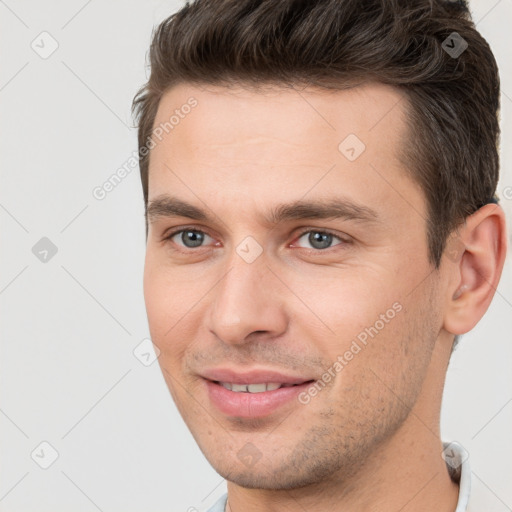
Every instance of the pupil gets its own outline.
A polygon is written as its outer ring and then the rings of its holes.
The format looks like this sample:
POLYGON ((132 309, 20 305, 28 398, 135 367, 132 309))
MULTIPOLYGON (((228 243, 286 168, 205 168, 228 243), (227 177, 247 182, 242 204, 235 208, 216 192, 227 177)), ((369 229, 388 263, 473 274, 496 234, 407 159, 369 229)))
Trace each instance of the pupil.
POLYGON ((315 248, 320 249, 324 249, 330 246, 332 241, 332 235, 327 233, 313 232, 309 234, 309 241, 311 245, 315 248))
POLYGON ((190 247, 196 247, 200 246, 204 238, 203 234, 195 231, 184 231, 181 237, 183 242, 185 246, 190 247))

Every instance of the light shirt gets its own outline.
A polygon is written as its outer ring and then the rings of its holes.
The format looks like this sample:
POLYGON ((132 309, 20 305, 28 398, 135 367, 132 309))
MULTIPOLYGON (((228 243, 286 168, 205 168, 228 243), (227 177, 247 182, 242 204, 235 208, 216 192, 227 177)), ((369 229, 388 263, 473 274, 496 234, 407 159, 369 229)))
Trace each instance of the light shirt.
MULTIPOLYGON (((443 453, 446 465, 452 480, 459 484, 459 494, 457 506, 454 512, 477 512, 476 508, 472 508, 469 502, 471 487, 471 472, 468 459, 468 455, 464 448, 459 444, 455 442, 444 442, 443 445, 444 448, 443 453)), ((218 501, 206 512, 226 512, 227 493, 218 499, 218 501)))

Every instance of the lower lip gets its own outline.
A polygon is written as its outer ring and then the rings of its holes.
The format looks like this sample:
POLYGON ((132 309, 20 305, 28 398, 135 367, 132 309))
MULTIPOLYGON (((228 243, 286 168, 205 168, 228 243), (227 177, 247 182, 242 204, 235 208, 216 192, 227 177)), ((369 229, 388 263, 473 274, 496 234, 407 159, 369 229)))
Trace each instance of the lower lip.
POLYGON ((205 379, 208 390, 209 397, 212 403, 222 412, 227 415, 245 418, 251 418, 267 416, 286 404, 294 400, 298 403, 298 395, 312 385, 314 381, 310 381, 299 385, 280 388, 275 390, 257 393, 243 392, 234 392, 229 390, 217 383, 205 379))

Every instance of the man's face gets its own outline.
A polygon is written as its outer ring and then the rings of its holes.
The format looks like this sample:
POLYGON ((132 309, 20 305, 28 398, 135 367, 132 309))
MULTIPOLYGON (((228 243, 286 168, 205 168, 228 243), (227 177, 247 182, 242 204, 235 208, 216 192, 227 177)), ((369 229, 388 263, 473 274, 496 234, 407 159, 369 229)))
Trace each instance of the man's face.
POLYGON ((180 119, 152 150, 149 175, 149 223, 144 288, 151 337, 162 353, 158 360, 176 405, 205 456, 220 474, 243 487, 292 488, 355 472, 375 450, 407 424, 410 408, 419 413, 428 390, 424 386, 432 351, 442 325, 439 274, 429 265, 426 235, 426 202, 397 155, 406 143, 405 100, 392 88, 374 84, 343 91, 275 89, 260 92, 237 88, 178 86, 165 94, 159 106, 155 128, 180 110, 180 119), (171 201, 154 203, 167 196, 204 212, 202 219, 187 208, 169 216, 171 201), (337 203, 339 215, 320 216, 313 211, 337 203), (248 392, 228 390, 217 381, 229 384, 253 384, 248 392), (198 102, 194 109, 180 109, 191 96, 198 102), (280 383, 298 384, 272 390, 280 383))

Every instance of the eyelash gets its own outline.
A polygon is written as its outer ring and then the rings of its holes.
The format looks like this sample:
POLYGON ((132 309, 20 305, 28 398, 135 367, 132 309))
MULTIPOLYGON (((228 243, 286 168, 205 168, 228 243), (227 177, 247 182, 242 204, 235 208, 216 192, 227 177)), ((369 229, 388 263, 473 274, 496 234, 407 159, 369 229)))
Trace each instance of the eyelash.
MULTIPOLYGON (((307 228, 300 232, 293 240, 297 240, 303 237, 304 235, 312 232, 331 235, 342 243, 340 243, 325 249, 303 248, 299 248, 310 253, 312 252, 317 254, 331 252, 329 251, 339 246, 345 246, 351 244, 351 240, 344 239, 339 235, 327 229, 317 229, 307 228)), ((172 231, 163 237, 162 241, 170 241, 177 234, 187 231, 192 231, 204 234, 213 238, 213 237, 206 232, 193 226, 186 226, 172 231)), ((189 254, 195 248, 182 248, 178 244, 178 249, 174 249, 176 251, 189 254)), ((204 248, 207 246, 201 246, 196 249, 204 248)))

